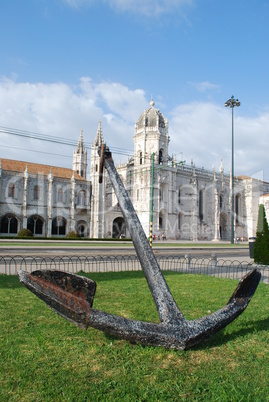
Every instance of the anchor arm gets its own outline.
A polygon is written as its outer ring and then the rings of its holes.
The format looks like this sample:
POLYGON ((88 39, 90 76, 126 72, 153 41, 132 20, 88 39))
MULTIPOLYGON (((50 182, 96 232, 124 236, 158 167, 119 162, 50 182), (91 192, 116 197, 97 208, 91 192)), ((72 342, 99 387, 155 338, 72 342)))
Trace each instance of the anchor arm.
POLYGON ((20 282, 38 297, 42 300, 53 310, 64 318, 75 324, 81 328, 86 329, 90 326, 97 329, 102 330, 112 335, 146 345, 151 345, 169 347, 180 349, 184 349, 185 343, 189 336, 188 326, 184 323, 179 323, 180 327, 169 325, 162 323, 152 323, 133 320, 111 314, 92 308, 92 304, 96 287, 95 282, 89 279, 72 274, 59 271, 45 270, 28 273, 21 270, 19 273, 20 282))
POLYGON ((257 288, 261 278, 261 273, 254 268, 253 270, 248 272, 239 282, 233 294, 226 305, 222 308, 208 316, 188 322, 188 327, 190 331, 191 335, 189 339, 186 343, 186 348, 194 345, 208 338, 225 327, 238 317, 247 307, 253 296, 257 288))
POLYGON ((176 321, 172 324, 163 323, 157 324, 130 320, 94 310, 92 315, 88 317, 90 325, 97 328, 126 339, 131 339, 136 342, 147 345, 163 346, 167 348, 174 348, 183 350, 191 347, 208 338, 225 327, 240 315, 246 308, 255 292, 262 275, 255 269, 245 275, 240 281, 232 296, 226 305, 222 308, 208 316, 195 320, 182 322, 182 320, 176 321))

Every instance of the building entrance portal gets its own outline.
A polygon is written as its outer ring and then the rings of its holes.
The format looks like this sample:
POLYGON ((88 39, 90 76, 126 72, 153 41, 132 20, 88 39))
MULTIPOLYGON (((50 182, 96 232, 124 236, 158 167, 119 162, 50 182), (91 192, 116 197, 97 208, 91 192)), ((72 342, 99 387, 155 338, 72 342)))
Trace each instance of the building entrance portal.
POLYGON ((112 236, 114 238, 122 238, 126 237, 126 227, 124 219, 122 217, 118 217, 113 221, 113 225, 112 236))
POLYGON ((77 231, 80 237, 88 237, 89 235, 88 227, 86 222, 84 221, 79 221, 77 224, 77 231))

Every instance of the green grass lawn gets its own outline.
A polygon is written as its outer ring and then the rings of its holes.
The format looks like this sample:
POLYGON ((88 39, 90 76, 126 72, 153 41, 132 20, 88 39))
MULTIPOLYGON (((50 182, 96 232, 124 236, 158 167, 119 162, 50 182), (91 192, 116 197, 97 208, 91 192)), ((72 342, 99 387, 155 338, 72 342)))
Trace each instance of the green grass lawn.
MULTIPOLYGON (((269 401, 269 286, 261 283, 245 312, 232 323, 209 340, 188 351, 178 351, 155 347, 146 347, 115 338, 91 328, 86 331, 81 330, 56 314, 18 282, 17 277, 1 275, 0 280, 0 401, 75 401, 252 401, 269 401)), ((98 284, 93 307, 109 312, 131 318, 148 321, 158 321, 158 316, 142 272, 123 272, 119 273, 90 274, 98 284)), ((194 319, 208 314, 223 306, 228 300, 236 287, 237 281, 194 275, 184 275, 173 273, 165 273, 166 280, 181 310, 187 319, 194 319)))

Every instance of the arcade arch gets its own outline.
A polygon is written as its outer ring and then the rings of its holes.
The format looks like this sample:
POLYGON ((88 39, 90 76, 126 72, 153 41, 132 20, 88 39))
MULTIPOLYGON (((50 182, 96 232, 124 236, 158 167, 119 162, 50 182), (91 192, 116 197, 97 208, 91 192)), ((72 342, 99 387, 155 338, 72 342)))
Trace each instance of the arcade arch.
POLYGON ((114 219, 113 223, 112 232, 112 236, 113 238, 117 238, 126 237, 126 225, 124 219, 125 218, 119 217, 115 219, 114 219))

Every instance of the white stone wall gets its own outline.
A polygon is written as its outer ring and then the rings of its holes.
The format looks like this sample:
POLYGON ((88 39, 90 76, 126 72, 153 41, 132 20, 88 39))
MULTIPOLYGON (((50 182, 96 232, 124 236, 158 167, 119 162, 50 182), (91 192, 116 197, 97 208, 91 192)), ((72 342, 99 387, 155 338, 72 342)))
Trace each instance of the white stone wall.
POLYGON ((0 205, 0 219, 7 215, 16 217, 18 224, 18 231, 27 226, 27 219, 33 217, 39 217, 43 222, 43 231, 42 236, 51 236, 51 221, 56 217, 63 217, 66 221, 66 234, 71 230, 76 230, 77 222, 84 223, 89 233, 90 213, 90 187, 89 182, 82 181, 77 181, 76 186, 76 191, 73 196, 74 200, 72 200, 72 181, 68 179, 64 179, 56 177, 52 178, 51 185, 48 176, 40 174, 28 174, 26 175, 22 173, 6 171, 2 171, 0 179, 1 184, 0 205), (77 205, 78 191, 84 191, 86 195, 85 205, 77 205), (8 190, 10 184, 15 184, 15 192, 14 197, 9 197, 8 190), (58 191, 62 189, 62 199, 58 200, 58 191), (36 185, 39 190, 36 200, 34 195, 36 185))

